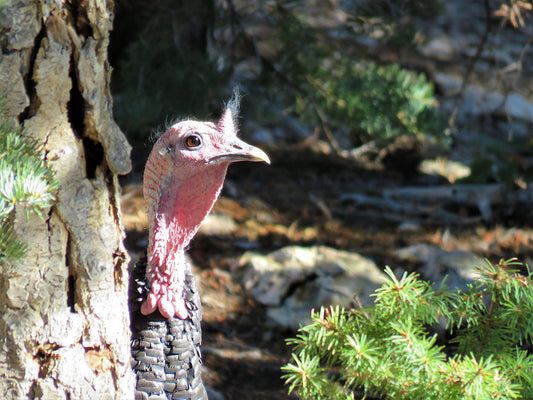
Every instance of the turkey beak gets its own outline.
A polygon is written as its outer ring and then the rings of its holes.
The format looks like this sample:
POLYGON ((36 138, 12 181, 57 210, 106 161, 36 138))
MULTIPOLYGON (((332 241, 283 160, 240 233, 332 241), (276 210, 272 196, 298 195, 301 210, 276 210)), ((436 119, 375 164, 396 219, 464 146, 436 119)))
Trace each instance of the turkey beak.
POLYGON ((270 164, 270 160, 268 156, 264 151, 257 147, 252 146, 238 139, 233 141, 227 145, 222 153, 215 156, 210 159, 209 162, 229 161, 230 162, 242 161, 263 162, 270 164))

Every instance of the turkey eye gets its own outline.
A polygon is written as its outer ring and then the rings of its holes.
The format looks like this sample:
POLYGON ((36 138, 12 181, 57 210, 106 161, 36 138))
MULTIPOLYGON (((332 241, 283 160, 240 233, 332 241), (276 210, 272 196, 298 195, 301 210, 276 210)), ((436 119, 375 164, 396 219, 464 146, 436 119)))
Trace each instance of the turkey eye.
POLYGON ((195 134, 194 134, 187 137, 186 137, 184 142, 186 147, 189 149, 194 149, 199 147, 202 143, 201 137, 195 134))

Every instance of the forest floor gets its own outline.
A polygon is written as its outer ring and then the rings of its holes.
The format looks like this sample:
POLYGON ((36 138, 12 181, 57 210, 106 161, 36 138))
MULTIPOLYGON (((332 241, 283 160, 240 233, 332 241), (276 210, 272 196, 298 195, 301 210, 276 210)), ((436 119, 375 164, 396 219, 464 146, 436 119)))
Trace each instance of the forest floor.
MULTIPOLYGON (((191 244, 188 252, 195 266, 204 305, 203 336, 203 349, 205 365, 205 383, 228 399, 254 399, 274 400, 291 398, 282 382, 280 367, 290 361, 290 349, 284 341, 297 333, 278 326, 267 318, 265 308, 253 300, 233 277, 232 271, 243 252, 250 249, 264 254, 291 244, 306 246, 324 245, 361 254, 373 260, 382 268, 388 265, 416 272, 419 265, 396 259, 395 250, 413 244, 425 243, 445 249, 470 251, 493 262, 514 257, 526 262, 533 259, 533 231, 526 221, 496 220, 490 224, 468 223, 459 225, 424 223, 405 230, 400 228, 401 221, 395 223, 378 217, 353 216, 350 206, 343 205, 339 199, 346 193, 370 193, 389 188, 419 184, 426 178, 419 173, 405 178, 396 171, 379 170, 371 166, 355 165, 337 157, 295 146, 282 149, 269 149, 272 165, 238 163, 230 168, 225 188, 214 210, 214 214, 229 216, 234 223, 229 233, 200 232, 191 244)), ((140 184, 124 187, 123 202, 124 221, 127 232, 126 244, 134 260, 146 247, 147 228, 140 184)), ((466 208, 458 211, 462 215, 477 211, 466 208)))

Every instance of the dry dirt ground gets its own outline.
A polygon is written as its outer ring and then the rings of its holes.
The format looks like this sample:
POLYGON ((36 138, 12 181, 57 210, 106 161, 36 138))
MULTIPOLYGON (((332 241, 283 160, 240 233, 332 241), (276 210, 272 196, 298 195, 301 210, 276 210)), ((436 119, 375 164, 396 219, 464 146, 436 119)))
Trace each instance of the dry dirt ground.
MULTIPOLYGON (((519 257, 523 262, 533 258, 533 234, 526 220, 498 219, 489 225, 482 223, 450 226, 427 223, 409 230, 399 230, 400 222, 392 223, 374 213, 369 218, 340 201, 340 196, 347 193, 373 193, 385 188, 420 184, 425 179, 422 175, 403 176, 395 172, 352 164, 335 157, 296 147, 268 150, 273 162, 271 166, 246 163, 237 164, 230 168, 225 188, 213 212, 229 216, 237 225, 227 234, 199 234, 190 246, 189 253, 195 263, 204 306, 203 347, 206 383, 228 399, 255 399, 274 400, 295 398, 288 395, 282 381, 280 367, 289 361, 290 350, 285 343, 286 338, 294 336, 295 332, 277 327, 266 318, 264 308, 253 301, 232 278, 231 270, 242 253, 249 249, 265 253, 290 244, 309 245, 319 244, 359 253, 374 260, 380 266, 400 266, 410 271, 416 271, 418 265, 408 265, 394 258, 394 250, 411 244, 424 243, 435 245, 448 250, 468 250, 497 263, 500 258, 519 257)), ((126 185, 123 192, 124 221, 127 232, 126 244, 134 259, 142 252, 146 245, 146 219, 143 209, 142 192, 139 185, 126 185)), ((473 210, 466 209, 457 211, 465 216, 473 210)))

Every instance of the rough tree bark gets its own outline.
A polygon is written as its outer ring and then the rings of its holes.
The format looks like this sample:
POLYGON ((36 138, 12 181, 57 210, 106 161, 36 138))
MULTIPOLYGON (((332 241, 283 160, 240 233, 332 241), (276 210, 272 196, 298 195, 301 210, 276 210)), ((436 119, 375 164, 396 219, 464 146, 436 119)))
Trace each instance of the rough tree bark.
POLYGON ((110 72, 107 55, 114 6, 112 0, 0 0, 0 95, 9 115, 17 118, 24 127, 24 135, 35 139, 41 146, 43 154, 60 184, 57 203, 41 218, 35 215, 27 219, 23 209, 16 209, 15 226, 20 236, 30 246, 27 255, 21 262, 0 264, 0 395, 8 399, 133 399, 133 377, 130 367, 130 335, 127 302, 127 254, 122 244, 123 232, 120 222, 117 175, 130 171, 129 145, 112 117, 112 102, 109 88, 110 72))

